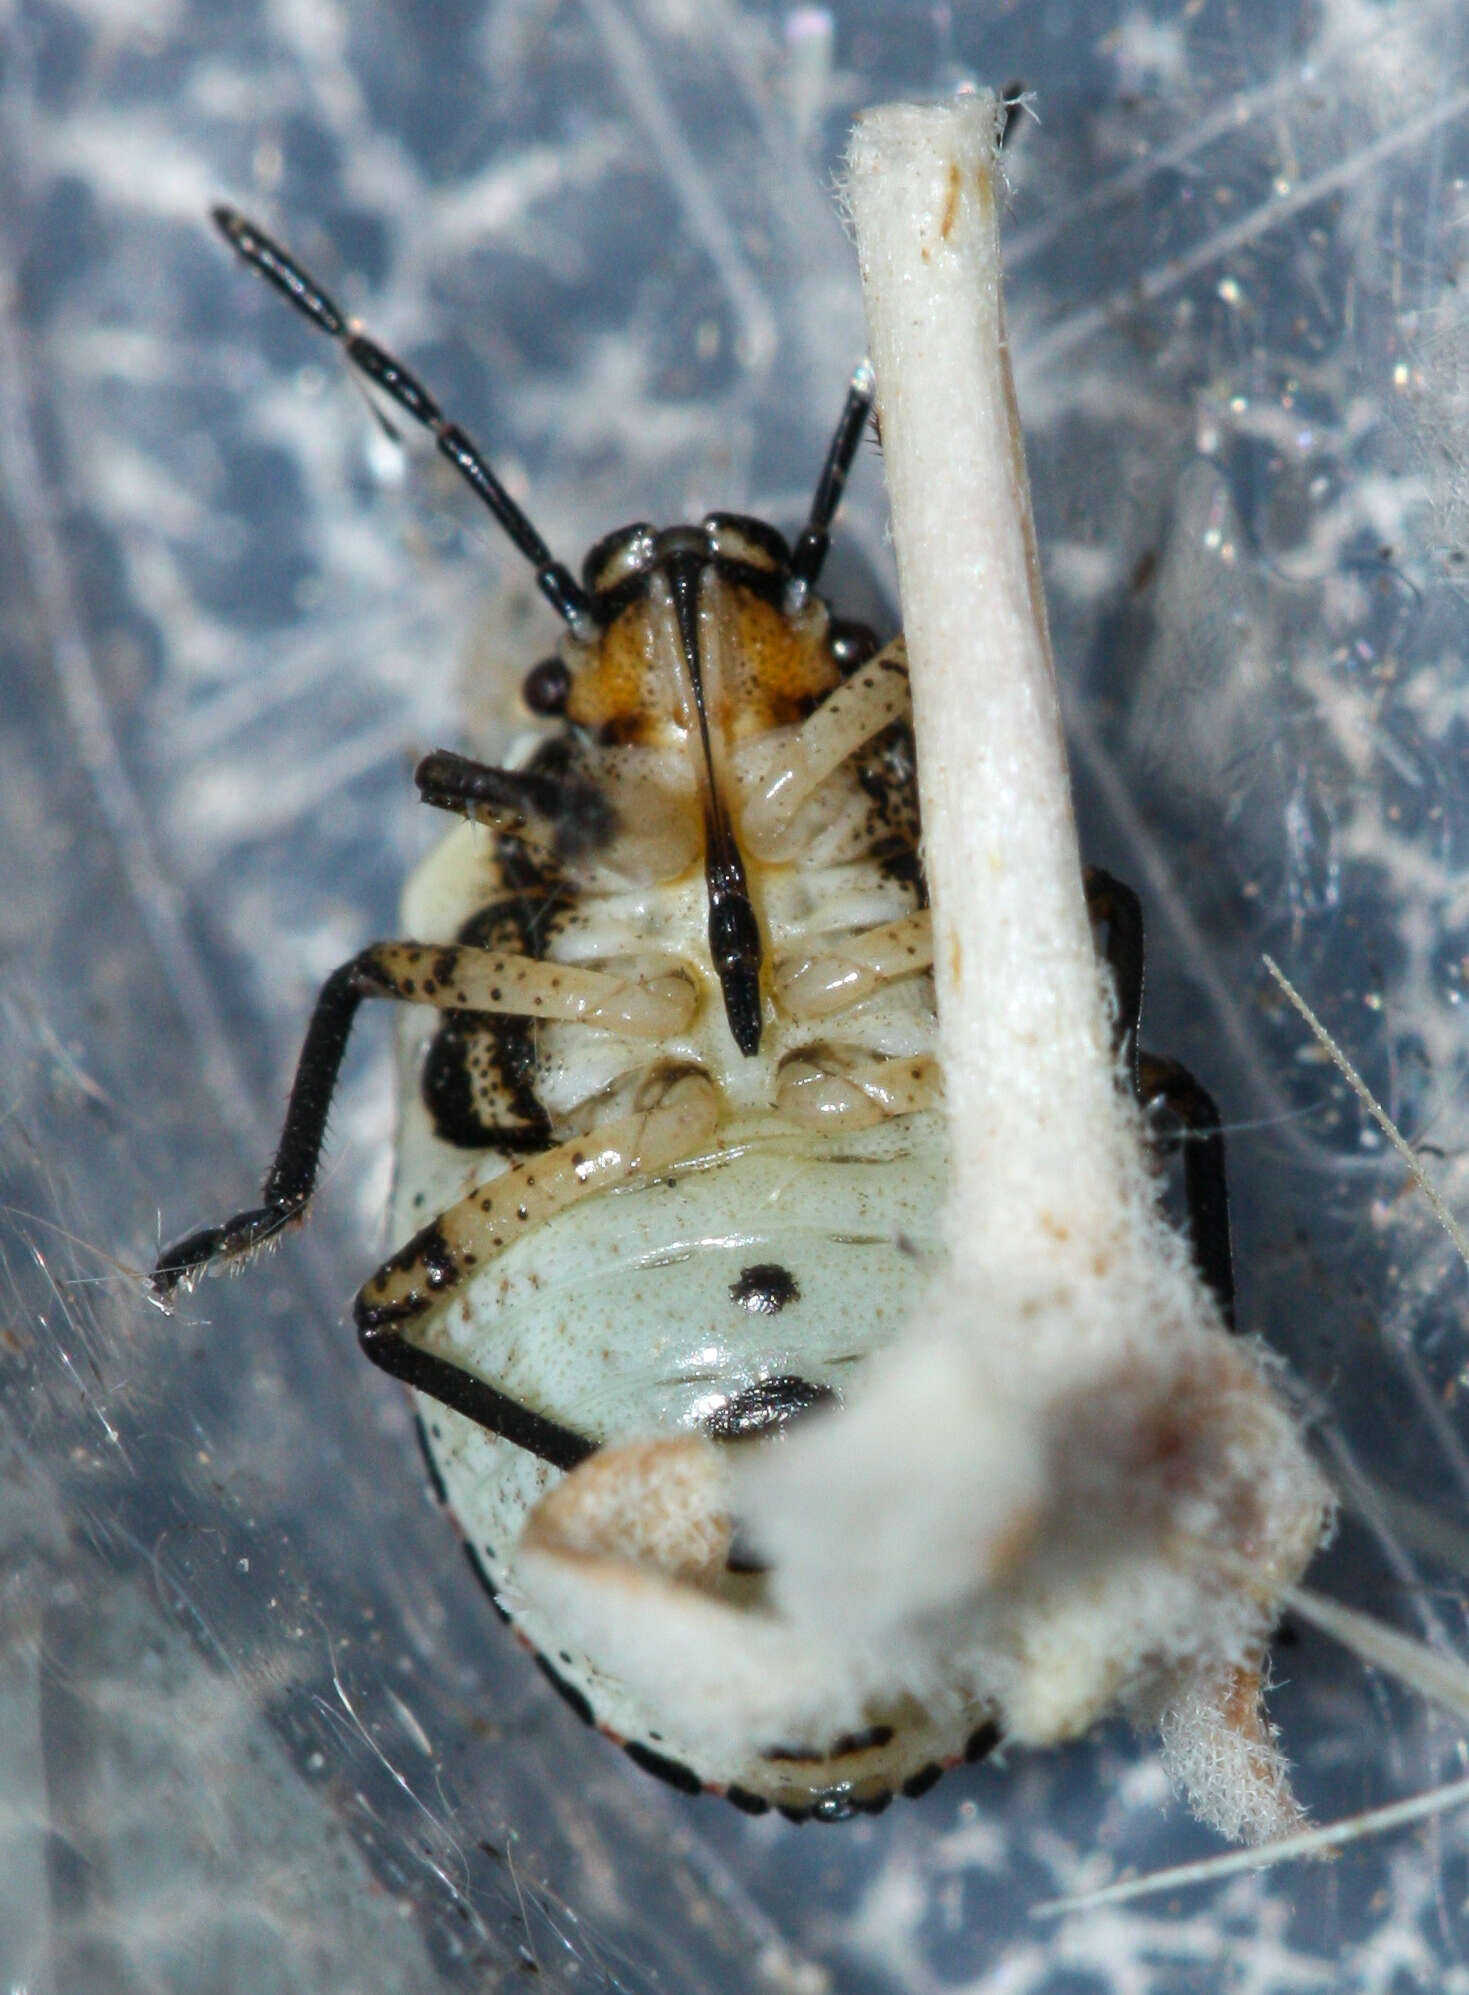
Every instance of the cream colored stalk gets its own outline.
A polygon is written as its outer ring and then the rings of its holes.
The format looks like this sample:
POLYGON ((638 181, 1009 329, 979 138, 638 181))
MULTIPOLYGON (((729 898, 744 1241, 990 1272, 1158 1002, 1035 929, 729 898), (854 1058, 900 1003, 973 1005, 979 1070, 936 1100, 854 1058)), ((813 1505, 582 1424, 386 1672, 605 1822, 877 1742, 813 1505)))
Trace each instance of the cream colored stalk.
POLYGON ((771 1559, 776 1609, 829 1649, 865 1697, 988 1695, 1009 1738, 1038 1745, 1076 1734, 1117 1706, 1161 1728, 1169 1767, 1203 1817, 1248 1840, 1284 1833, 1299 1820, 1258 1702, 1264 1650, 1281 1601, 1318 1544, 1329 1503, 1260 1351, 1227 1333, 1185 1247, 1159 1215, 1143 1120, 1124 1087, 1087 914, 1001 297, 996 101, 985 94, 934 107, 892 106, 863 114, 851 144, 847 193, 861 264, 911 672, 951 1155, 948 1265, 901 1343, 876 1361, 851 1406, 760 1452, 738 1476, 738 1509, 771 1559))

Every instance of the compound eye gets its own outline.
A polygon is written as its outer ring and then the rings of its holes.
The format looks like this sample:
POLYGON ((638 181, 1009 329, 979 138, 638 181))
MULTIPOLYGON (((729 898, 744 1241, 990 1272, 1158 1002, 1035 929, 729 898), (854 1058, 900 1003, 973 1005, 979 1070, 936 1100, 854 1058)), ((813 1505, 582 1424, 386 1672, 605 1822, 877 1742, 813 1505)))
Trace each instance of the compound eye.
POLYGON ((638 522, 611 532, 593 545, 583 561, 583 584, 590 595, 599 596, 615 590, 647 569, 655 558, 656 531, 648 522, 638 522))
POLYGON ((565 661, 554 654, 539 662, 526 674, 521 687, 521 697, 532 713, 542 716, 558 716, 564 713, 571 686, 571 672, 565 661))
POLYGON ((711 513, 700 523, 710 552, 714 556, 766 574, 783 575, 790 569, 791 552, 785 538, 769 524, 755 517, 726 513, 711 513))
POLYGON ((839 670, 846 677, 879 650, 879 640, 876 633, 868 626, 854 620, 832 618, 828 635, 832 656, 839 670))

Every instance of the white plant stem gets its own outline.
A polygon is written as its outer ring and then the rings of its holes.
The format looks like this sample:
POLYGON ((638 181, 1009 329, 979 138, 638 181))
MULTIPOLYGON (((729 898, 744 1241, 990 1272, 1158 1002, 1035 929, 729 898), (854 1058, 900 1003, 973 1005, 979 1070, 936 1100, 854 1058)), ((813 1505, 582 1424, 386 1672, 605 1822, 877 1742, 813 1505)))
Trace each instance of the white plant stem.
POLYGON ((1258 1704, 1258 1668, 1282 1590, 1296 1580, 1318 1539, 1328 1499, 1258 1355, 1228 1336, 1183 1244, 1160 1217, 1141 1115, 1124 1088, 1086 906, 1004 319, 999 250, 998 105, 972 95, 942 107, 883 107, 857 121, 846 183, 863 280, 910 665, 950 1149, 949 1264, 900 1345, 875 1360, 849 1407, 735 1469, 737 1507, 773 1560, 772 1595, 783 1616, 829 1647, 832 1680, 931 1697, 944 1682, 991 1699, 1008 1736, 1035 1745, 1074 1735, 1120 1704, 1162 1729, 1166 1762, 1203 1816, 1246 1840, 1286 1833, 1300 1822, 1258 1704))
POLYGON ((1120 1196, 1110 1032, 1081 885, 1080 860, 1019 421, 1006 342, 999 240, 996 100, 975 95, 947 107, 892 106, 863 115, 855 131, 847 190, 858 241, 911 672, 927 873, 934 905, 936 985, 944 1038, 946 1094, 954 1132, 952 1209, 988 1218, 954 1228, 955 1257, 987 1260, 992 1237, 1039 1240, 1049 1254, 1081 1213, 1120 1196))

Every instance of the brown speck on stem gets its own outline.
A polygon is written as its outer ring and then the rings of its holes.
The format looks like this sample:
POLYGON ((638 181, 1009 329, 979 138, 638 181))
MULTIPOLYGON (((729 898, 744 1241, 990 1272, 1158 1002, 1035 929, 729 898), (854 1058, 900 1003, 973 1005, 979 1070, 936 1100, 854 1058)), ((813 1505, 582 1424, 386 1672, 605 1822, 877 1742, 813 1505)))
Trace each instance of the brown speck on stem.
POLYGON ((955 223, 961 187, 960 171, 956 161, 951 161, 948 170, 945 205, 940 230, 941 237, 947 242, 955 223))

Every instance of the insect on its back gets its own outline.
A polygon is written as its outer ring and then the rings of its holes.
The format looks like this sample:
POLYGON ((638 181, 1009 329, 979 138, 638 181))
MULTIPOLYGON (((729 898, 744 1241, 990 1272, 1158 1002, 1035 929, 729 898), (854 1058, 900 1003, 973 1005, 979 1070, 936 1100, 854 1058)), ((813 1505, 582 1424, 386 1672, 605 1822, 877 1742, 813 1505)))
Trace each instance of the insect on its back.
MULTIPOLYGON (((238 214, 216 212, 228 240, 434 438, 528 558, 567 629, 558 652, 528 673, 523 697, 549 729, 508 769, 439 750, 416 773, 423 800, 463 818, 408 884, 403 939, 373 945, 327 980, 309 1028, 279 1148, 260 1206, 178 1242, 154 1276, 161 1293, 272 1238, 303 1211, 314 1186, 330 1096, 356 1007, 368 996, 400 1000, 401 1117, 392 1221, 398 1248, 357 1296, 363 1349, 417 1392, 430 1457, 482 1573, 569 1702, 676 1786, 722 1790, 744 1807, 833 1819, 927 1787, 945 1765, 986 1753, 998 1736, 982 1685, 956 1680, 926 1704, 904 1696, 796 1738, 769 1731, 762 1686, 720 1677, 717 1636, 699 1636, 705 1609, 763 1624, 767 1575, 722 1507, 710 1460, 840 1400, 867 1357, 901 1332, 939 1245, 946 1149, 904 650, 832 618, 814 586, 872 397, 870 371, 855 374, 807 522, 794 547, 760 520, 714 513, 696 527, 623 527, 592 548, 579 581, 559 565, 473 445, 399 362, 362 336, 286 254, 238 214), (710 1696, 668 1706, 669 1669, 684 1683, 709 1676, 710 1696), (518 1559, 530 1546, 555 1583, 528 1588, 518 1559)), ((1153 1091, 1204 1131, 1188 1187, 1200 1254, 1227 1308, 1229 1246, 1213 1104, 1159 1062, 1153 1091)), ((1125 1027, 1135 1026, 1141 951, 1132 897, 1101 874, 1088 884, 1108 936, 1125 1027)))
MULTIPOLYGON (((761 523, 718 516, 697 529, 629 528, 592 551, 585 579, 601 627, 591 640, 567 639, 558 669, 537 668, 565 724, 525 765, 541 808, 510 828, 500 800, 483 809, 493 836, 453 832, 409 885, 404 926, 414 936, 535 956, 551 989, 563 964, 619 980, 618 1023, 408 1012, 401 1030, 403 1113, 393 1227, 409 1236, 494 1170, 506 1173, 490 1225, 438 1257, 438 1286, 424 1293, 422 1240, 366 1291, 366 1321, 422 1296, 421 1342, 596 1445, 692 1430, 730 1443, 764 1434, 837 1396, 869 1351, 896 1334, 917 1297, 943 1194, 943 1126, 935 1109, 934 1014, 903 663, 832 627, 818 599, 788 612, 789 550, 761 523), (642 1168, 599 1196, 579 1195, 577 1158, 606 1144, 609 1125, 642 1168), (520 1218, 525 1190, 558 1204, 520 1218)), ((492 1585, 503 1593, 525 1516, 556 1476, 556 1467, 436 1404, 424 1403, 424 1430, 449 1498, 492 1585)), ((929 1741, 913 1764, 869 1746, 843 1767, 803 1741, 762 1767, 694 1768, 690 1778, 807 1806, 812 1786, 884 1794, 933 1760, 929 1741)), ((619 1736, 685 1766, 693 1756, 633 1697, 525 1608, 517 1621, 572 1692, 619 1736)), ((716 1578, 721 1591, 753 1605, 761 1580, 737 1564, 716 1578)))

